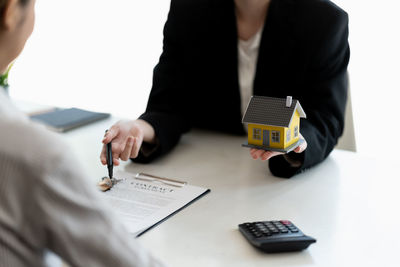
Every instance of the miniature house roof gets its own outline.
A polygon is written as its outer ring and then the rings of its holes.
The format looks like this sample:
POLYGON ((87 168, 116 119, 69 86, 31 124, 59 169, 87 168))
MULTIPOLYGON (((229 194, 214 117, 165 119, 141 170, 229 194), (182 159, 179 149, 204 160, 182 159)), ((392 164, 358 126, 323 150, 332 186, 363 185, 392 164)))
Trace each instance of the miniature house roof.
POLYGON ((295 99, 292 100, 290 107, 287 107, 286 104, 287 99, 283 98, 276 98, 261 96, 253 96, 250 100, 246 111, 242 121, 244 123, 249 123, 282 127, 289 127, 296 110, 299 112, 301 118, 306 118, 306 114, 302 108, 299 101, 295 99))

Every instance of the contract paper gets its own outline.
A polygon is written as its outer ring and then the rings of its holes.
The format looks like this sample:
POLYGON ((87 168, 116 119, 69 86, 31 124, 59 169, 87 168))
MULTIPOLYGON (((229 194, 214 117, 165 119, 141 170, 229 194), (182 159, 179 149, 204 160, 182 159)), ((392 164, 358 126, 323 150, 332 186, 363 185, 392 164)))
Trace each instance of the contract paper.
POLYGON ((114 177, 120 181, 116 184, 108 191, 103 194, 107 201, 112 207, 117 214, 121 217, 122 221, 130 232, 136 236, 141 234, 200 197, 211 190, 208 189, 183 183, 183 185, 176 185, 153 179, 147 181, 139 177, 137 178, 135 173, 130 173, 119 171, 115 173, 114 177))

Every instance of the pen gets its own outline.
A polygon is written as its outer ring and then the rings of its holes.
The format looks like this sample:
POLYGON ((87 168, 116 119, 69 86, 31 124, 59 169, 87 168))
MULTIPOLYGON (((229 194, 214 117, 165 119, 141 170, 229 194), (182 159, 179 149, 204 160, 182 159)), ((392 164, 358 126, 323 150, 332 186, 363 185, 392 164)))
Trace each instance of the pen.
MULTIPOLYGON (((112 147, 112 142, 110 141, 106 146, 106 151, 107 165, 109 177, 111 180, 113 177, 113 164, 112 147)), ((106 134, 107 132, 109 130, 106 130, 106 134)))

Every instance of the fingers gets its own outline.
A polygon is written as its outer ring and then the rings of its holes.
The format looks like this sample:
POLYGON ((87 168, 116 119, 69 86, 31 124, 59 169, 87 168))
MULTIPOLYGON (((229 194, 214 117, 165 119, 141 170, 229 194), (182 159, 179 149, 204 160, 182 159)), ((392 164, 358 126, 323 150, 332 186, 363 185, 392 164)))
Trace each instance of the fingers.
POLYGON ((127 140, 126 145, 123 151, 120 155, 120 158, 125 161, 126 161, 130 158, 132 151, 132 150, 134 146, 134 137, 130 136, 129 136, 127 140))
MULTIPOLYGON (((106 145, 103 145, 102 150, 100 156, 100 158, 102 165, 107 165, 106 147, 106 145)), ((114 155, 113 153, 113 164, 117 166, 120 164, 119 160, 114 155)))
POLYGON ((268 160, 273 157, 284 154, 285 153, 272 151, 267 151, 261 156, 261 160, 264 161, 268 160))
POLYGON ((106 150, 105 145, 110 143, 111 141, 112 143, 112 147, 113 163, 116 167, 120 165, 120 161, 119 159, 123 157, 125 158, 125 155, 130 153, 131 148, 127 147, 127 145, 128 139, 124 133, 121 129, 121 121, 113 125, 106 133, 102 141, 103 145, 103 149, 100 157, 102 164, 106 164, 107 161, 106 156, 106 150), (125 150, 129 150, 126 153, 125 150))
POLYGON ((136 158, 138 155, 143 141, 143 137, 137 137, 129 136, 126 142, 126 145, 122 148, 123 150, 121 153, 117 153, 120 151, 116 149, 116 152, 112 156, 118 159, 119 158, 125 161, 129 160, 131 158, 136 158))
POLYGON ((102 150, 100 155, 100 159, 102 164, 105 165, 107 164, 106 155, 106 149, 105 145, 103 145, 102 150))
MULTIPOLYGON (((115 137, 118 134, 117 127, 114 125, 106 132, 102 141, 103 145, 102 150, 100 155, 100 159, 102 164, 105 165, 107 164, 106 151, 106 144, 110 143, 115 137)), ((119 162, 115 162, 113 159, 113 163, 116 165, 119 165, 119 162)))
POLYGON ((269 160, 271 158, 275 156, 285 154, 281 152, 269 151, 264 150, 260 149, 256 149, 252 148, 251 150, 250 148, 250 153, 253 158, 254 159, 256 160, 260 158, 263 161, 269 160))
POLYGON ((300 147, 302 146, 297 146, 299 147, 296 147, 293 151, 297 153, 300 153, 305 150, 300 147))
POLYGON ((134 140, 134 145, 130 155, 130 158, 136 158, 138 156, 139 152, 140 149, 143 141, 143 138, 139 137, 135 137, 134 140))
POLYGON ((124 140, 121 140, 123 139, 119 137, 115 139, 114 139, 112 143, 112 149, 113 163, 115 166, 119 166, 120 164, 120 158, 122 159, 121 157, 126 148, 128 139, 124 140))
POLYGON ((106 133, 102 141, 103 144, 107 144, 109 143, 118 135, 119 131, 119 127, 115 125, 113 125, 106 133))
POLYGON ((261 156, 261 160, 264 161, 268 160, 269 159, 273 156, 274 152, 270 151, 265 151, 261 156))
MULTIPOLYGON (((107 165, 106 147, 106 145, 103 145, 102 150, 100 156, 100 158, 102 165, 107 165)), ((117 166, 120 164, 119 159, 114 156, 114 152, 113 154, 113 163, 116 167, 117 166)))
POLYGON ((294 149, 294 152, 299 153, 301 153, 306 150, 307 146, 307 143, 305 139, 301 137, 303 141, 299 146, 294 149))
POLYGON ((250 151, 251 155, 255 160, 261 157, 261 156, 265 151, 266 150, 256 149, 251 149, 250 151))

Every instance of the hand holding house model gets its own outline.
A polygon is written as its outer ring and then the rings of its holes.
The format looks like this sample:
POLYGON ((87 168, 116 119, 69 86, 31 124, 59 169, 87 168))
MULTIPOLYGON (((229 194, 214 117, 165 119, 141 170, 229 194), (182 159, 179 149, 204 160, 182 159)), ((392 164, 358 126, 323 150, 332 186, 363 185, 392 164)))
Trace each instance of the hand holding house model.
POLYGON ((302 108, 299 101, 294 99, 288 95, 286 99, 282 98, 276 98, 261 96, 253 96, 250 100, 242 122, 247 124, 248 130, 248 141, 241 146, 247 147, 272 151, 287 153, 293 150, 301 144, 304 140, 300 139, 300 118, 306 118, 306 114, 302 108))

